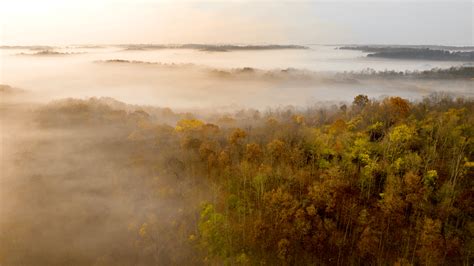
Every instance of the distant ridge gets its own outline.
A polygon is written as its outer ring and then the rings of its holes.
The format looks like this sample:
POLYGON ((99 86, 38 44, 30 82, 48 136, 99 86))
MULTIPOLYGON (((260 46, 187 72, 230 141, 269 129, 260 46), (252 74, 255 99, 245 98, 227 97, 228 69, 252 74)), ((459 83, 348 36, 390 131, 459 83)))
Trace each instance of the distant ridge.
POLYGON ((309 49, 308 47, 299 45, 227 45, 195 44, 124 44, 122 45, 117 45, 127 50, 146 50, 169 49, 192 49, 202 51, 221 52, 241 50, 269 50, 292 49, 309 49))
POLYGON ((342 49, 366 50, 376 49, 399 48, 404 48, 423 49, 448 50, 474 50, 474 46, 464 45, 460 46, 446 45, 414 45, 392 44, 341 44, 329 45, 332 46, 338 46, 342 49))
POLYGON ((474 47, 433 46, 366 46, 346 46, 340 47, 337 49, 346 50, 356 50, 368 53, 367 57, 396 59, 419 60, 453 61, 462 61, 469 62, 474 61, 474 47))

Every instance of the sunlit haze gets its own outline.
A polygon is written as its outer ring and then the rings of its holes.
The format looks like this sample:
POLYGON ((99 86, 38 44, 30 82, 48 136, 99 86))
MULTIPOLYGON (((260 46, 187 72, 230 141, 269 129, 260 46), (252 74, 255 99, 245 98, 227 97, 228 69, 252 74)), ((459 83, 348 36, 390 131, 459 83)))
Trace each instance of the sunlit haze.
POLYGON ((349 265, 353 266, 374 265, 474 265, 474 84, 473 1, 391 0, 300 1, 188 0, 0 0, 0 266, 152 266, 349 265))
POLYGON ((473 1, 274 1, 216 1, 202 2, 198 1, 118 0, 93 0, 71 1, 49 0, 44 1, 26 0, 2 0, 0 6, 1 42, 5 44, 26 44, 151 43, 293 43, 301 44, 314 43, 432 44, 468 45, 473 43, 473 1))

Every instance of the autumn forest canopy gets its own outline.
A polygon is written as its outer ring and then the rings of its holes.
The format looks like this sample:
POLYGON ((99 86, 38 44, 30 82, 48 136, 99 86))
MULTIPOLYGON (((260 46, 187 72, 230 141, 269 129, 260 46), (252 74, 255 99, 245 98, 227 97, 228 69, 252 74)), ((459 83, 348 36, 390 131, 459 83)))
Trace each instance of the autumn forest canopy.
MULTIPOLYGON (((7 192, 13 199, 4 209, 5 218, 1 222, 0 261, 6 265, 146 265, 219 264, 240 265, 442 265, 459 265, 472 263, 473 233, 474 115, 473 100, 437 93, 416 102, 397 97, 388 97, 377 100, 358 94, 351 103, 326 106, 275 108, 262 111, 247 109, 232 113, 193 114, 176 112, 172 109, 130 105, 109 98, 69 99, 34 106, 9 104, 3 105, 4 120, 17 125, 22 118, 36 137, 23 133, 15 139, 16 148, 7 176, 13 184, 7 192)), ((18 93, 14 88, 3 86, 2 93, 18 93)))
POLYGON ((224 0, 201 1, 191 0, 30 0, 0 1, 0 266, 366 266, 474 266, 474 86, 473 1, 459 0, 362 1, 224 0))

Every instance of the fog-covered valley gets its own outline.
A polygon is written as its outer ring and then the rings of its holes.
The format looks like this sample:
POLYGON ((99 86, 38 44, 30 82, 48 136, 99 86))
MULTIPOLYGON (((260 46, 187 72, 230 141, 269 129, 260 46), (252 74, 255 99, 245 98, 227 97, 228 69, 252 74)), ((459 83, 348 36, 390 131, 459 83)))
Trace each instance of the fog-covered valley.
POLYGON ((223 106, 235 106, 243 108, 264 108, 281 105, 297 105, 304 106, 323 101, 350 101, 354 95, 362 93, 374 98, 386 95, 398 95, 412 99, 418 99, 436 91, 444 91, 459 95, 472 96, 472 81, 468 78, 456 80, 454 86, 448 85, 442 80, 393 79, 388 82, 378 79, 366 79, 362 80, 334 77, 335 73, 352 72, 362 72, 371 69, 378 71, 422 71, 437 68, 445 69, 454 66, 471 66, 471 62, 427 61, 380 59, 368 58, 363 52, 338 49, 334 46, 312 46, 302 49, 241 50, 222 52, 213 52, 190 49, 160 49, 128 50, 124 47, 94 46, 60 47, 40 50, 18 49, 1 49, 2 62, 1 83, 31 91, 36 101, 46 102, 50 100, 68 97, 111 97, 129 103, 150 105, 175 108, 213 108, 223 106), (157 63, 158 64, 138 64, 137 61, 157 63), (125 65, 121 60, 136 62, 125 65))
POLYGON ((258 263, 272 265, 359 265, 390 262, 431 264, 442 260, 446 265, 471 262, 469 230, 472 194, 472 140, 474 68, 472 62, 388 59, 367 57, 366 52, 340 49, 336 46, 278 47, 253 46, 249 48, 202 46, 185 47, 129 46, 90 45, 61 47, 5 47, 1 50, 0 92, 1 152, 0 201, 0 265, 254 265, 258 263), (441 220, 450 234, 441 238, 441 220))

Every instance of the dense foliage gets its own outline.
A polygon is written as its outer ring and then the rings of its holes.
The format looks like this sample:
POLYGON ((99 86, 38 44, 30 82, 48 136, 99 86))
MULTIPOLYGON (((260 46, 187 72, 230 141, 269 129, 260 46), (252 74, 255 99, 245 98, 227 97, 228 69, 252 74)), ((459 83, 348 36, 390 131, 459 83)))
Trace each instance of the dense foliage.
POLYGON ((311 109, 299 112, 291 109, 271 112, 261 115, 256 111, 241 115, 241 119, 222 118, 214 121, 217 125, 194 119, 185 119, 178 122, 172 136, 179 139, 182 156, 178 159, 180 169, 192 169, 192 174, 208 180, 212 197, 202 208, 197 232, 189 237, 205 254, 204 261, 208 263, 217 262, 272 265, 281 264, 305 265, 312 264, 342 265, 353 264, 471 264, 473 253, 473 181, 474 165, 473 161, 474 105, 472 101, 435 96, 418 103, 411 103, 399 97, 387 98, 381 101, 369 100, 367 96, 358 95, 350 107, 311 109))
POLYGON ((77 207, 67 214, 78 228, 95 228, 90 221, 104 221, 103 228, 110 228, 105 221, 114 221, 114 243, 109 247, 86 249, 90 257, 73 253, 74 249, 57 248, 55 256, 46 256, 42 247, 49 251, 49 241, 31 248, 30 242, 44 240, 49 232, 39 228, 41 219, 30 225, 23 221, 9 225, 0 246, 0 262, 27 265, 32 263, 50 265, 79 264, 112 265, 199 265, 203 264, 258 265, 471 265, 473 258, 474 210, 473 206, 474 146, 474 102, 469 99, 455 99, 437 94, 418 102, 410 102, 397 96, 375 101, 363 95, 356 96, 352 104, 302 109, 284 108, 264 112, 245 110, 232 114, 213 114, 197 117, 190 114, 177 114, 168 109, 147 108, 125 105, 110 99, 68 100, 51 103, 34 111, 36 126, 55 133, 49 142, 39 141, 25 153, 38 160, 53 147, 68 151, 65 163, 79 167, 63 174, 59 166, 39 179, 34 171, 38 166, 33 159, 18 161, 28 167, 23 169, 38 185, 21 188, 25 195, 45 206, 52 205, 62 192, 61 174, 97 186, 97 172, 104 175, 101 186, 91 190, 89 186, 76 188, 104 201, 111 195, 114 203, 120 205, 119 215, 109 210, 84 219, 89 210, 77 207), (61 132, 58 128, 81 133, 81 137, 64 137, 58 142, 61 132), (103 165, 93 165, 92 160, 101 160, 103 165), (71 157, 77 149, 79 158, 71 157), (38 235, 30 232, 44 232, 38 235))

